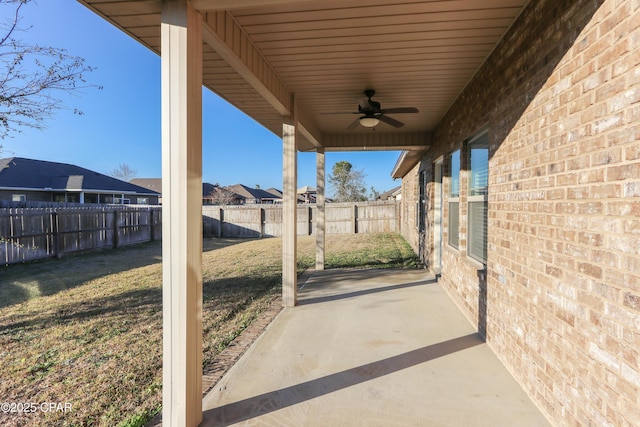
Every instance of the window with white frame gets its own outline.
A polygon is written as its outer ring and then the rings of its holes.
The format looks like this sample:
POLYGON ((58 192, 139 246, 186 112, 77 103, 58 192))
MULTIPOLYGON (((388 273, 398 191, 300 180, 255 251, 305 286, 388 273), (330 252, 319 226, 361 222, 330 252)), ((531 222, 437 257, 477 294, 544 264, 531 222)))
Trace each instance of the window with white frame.
POLYGON ((474 259, 486 264, 487 240, 488 183, 488 134, 485 130, 484 132, 471 139, 468 144, 469 174, 468 202, 467 255, 474 259))
POLYGON ((459 204, 460 182, 460 150, 457 150, 449 155, 449 165, 450 173, 448 209, 448 241, 449 245, 457 249, 459 248, 459 204))
POLYGON ((24 194, 13 194, 12 197, 12 201, 15 202, 26 202, 26 195, 24 194))

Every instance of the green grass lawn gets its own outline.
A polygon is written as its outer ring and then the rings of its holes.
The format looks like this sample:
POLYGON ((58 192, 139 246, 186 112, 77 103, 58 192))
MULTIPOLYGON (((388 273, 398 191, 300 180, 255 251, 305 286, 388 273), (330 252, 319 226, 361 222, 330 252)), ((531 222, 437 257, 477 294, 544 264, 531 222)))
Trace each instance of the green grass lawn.
MULTIPOLYGON (((125 248, 0 268, 0 279, 0 401, 17 403, 13 409, 20 410, 19 403, 34 403, 37 410, 31 413, 0 413, 0 425, 32 426, 51 425, 74 426, 140 426, 161 408, 161 360, 162 323, 161 290, 162 274, 160 241, 125 248), (43 413, 41 405, 48 402, 58 403, 60 411, 43 413)), ((203 364, 207 365, 281 293, 281 238, 259 240, 205 239, 203 257, 203 364)), ((403 239, 395 234, 327 235, 326 268, 351 267, 403 268, 416 266, 416 256, 403 239)), ((298 273, 315 265, 315 236, 298 238, 298 273)))

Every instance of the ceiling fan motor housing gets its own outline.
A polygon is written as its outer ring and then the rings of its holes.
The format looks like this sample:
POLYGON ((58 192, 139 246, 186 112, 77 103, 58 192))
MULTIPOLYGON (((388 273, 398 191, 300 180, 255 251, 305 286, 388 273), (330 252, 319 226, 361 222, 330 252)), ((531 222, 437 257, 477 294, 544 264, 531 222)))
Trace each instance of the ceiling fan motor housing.
POLYGON ((371 99, 375 94, 375 90, 371 89, 367 89, 363 92, 367 98, 366 103, 363 99, 358 105, 358 112, 349 112, 327 113, 325 114, 358 114, 363 116, 354 120, 346 129, 353 129, 360 124, 365 127, 374 127, 381 121, 396 128, 404 127, 404 123, 387 116, 386 114, 418 113, 418 109, 414 107, 404 107, 385 109, 383 110, 380 103, 371 99))

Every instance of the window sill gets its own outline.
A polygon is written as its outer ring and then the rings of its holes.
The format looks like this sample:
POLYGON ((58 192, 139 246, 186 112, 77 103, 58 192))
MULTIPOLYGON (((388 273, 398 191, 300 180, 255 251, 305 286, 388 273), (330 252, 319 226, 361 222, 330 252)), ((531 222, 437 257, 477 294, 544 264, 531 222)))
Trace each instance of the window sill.
POLYGON ((486 264, 483 263, 467 255, 462 256, 462 251, 448 244, 446 244, 443 249, 457 256, 461 256, 461 260, 466 263, 472 266, 479 272, 486 271, 486 264))
POLYGON ((444 249, 456 254, 457 255, 461 254, 459 248, 454 247, 447 243, 448 244, 444 245, 444 249))
POLYGON ((476 270, 481 271, 485 271, 486 269, 486 264, 483 263, 467 255, 465 258, 466 262, 473 266, 476 270))

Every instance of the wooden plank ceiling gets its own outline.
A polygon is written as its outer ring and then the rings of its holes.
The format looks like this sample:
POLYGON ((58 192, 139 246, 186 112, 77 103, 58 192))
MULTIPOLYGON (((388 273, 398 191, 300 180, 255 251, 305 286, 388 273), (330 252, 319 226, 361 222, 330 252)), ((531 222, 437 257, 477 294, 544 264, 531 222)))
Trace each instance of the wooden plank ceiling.
MULTIPOLYGON (((445 0, 441 1, 337 0, 313 1, 301 0, 192 0, 193 5, 202 13, 206 29, 203 67, 204 85, 278 135, 282 133, 282 114, 293 110, 290 99, 294 93, 303 126, 307 131, 299 144, 300 151, 312 151, 320 143, 327 151, 393 149, 419 150, 428 147, 430 133, 518 15, 528 0, 445 0), (362 91, 375 88, 374 100, 381 103, 381 108, 416 107, 419 114, 388 114, 405 125, 399 129, 381 122, 374 130, 360 126, 346 129, 360 115, 327 113, 357 111, 359 103, 367 100, 362 91)), ((78 0, 157 53, 160 49, 161 0, 78 0)))

